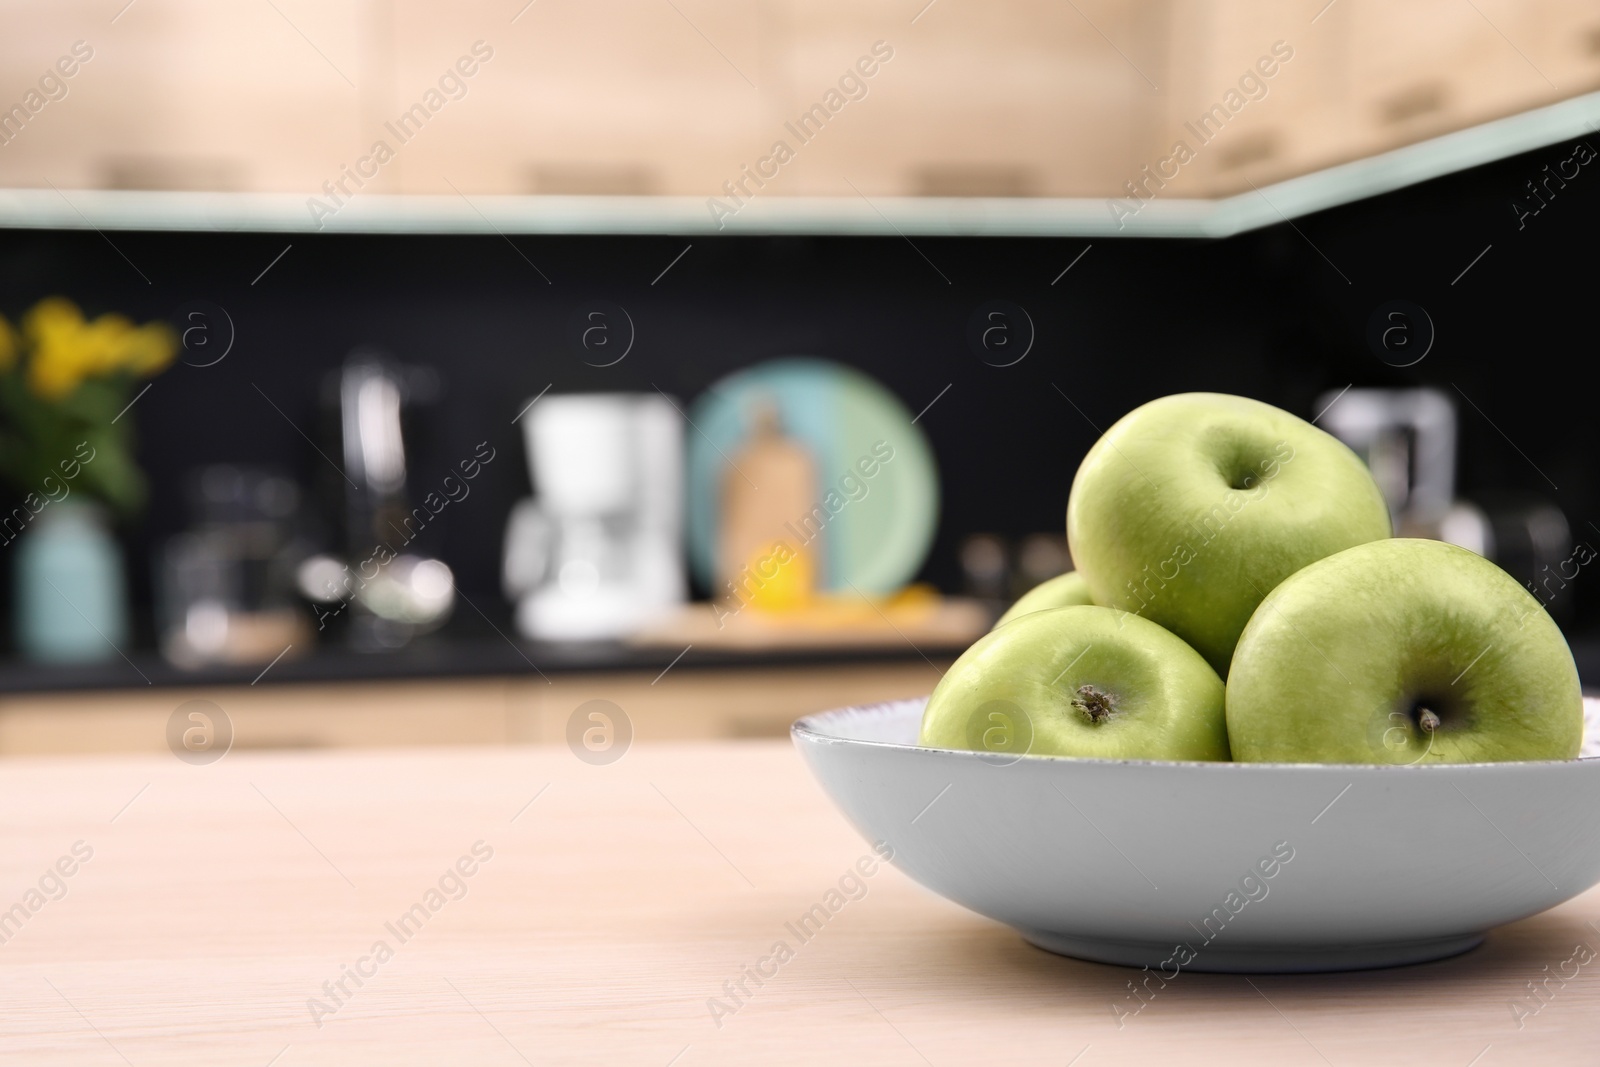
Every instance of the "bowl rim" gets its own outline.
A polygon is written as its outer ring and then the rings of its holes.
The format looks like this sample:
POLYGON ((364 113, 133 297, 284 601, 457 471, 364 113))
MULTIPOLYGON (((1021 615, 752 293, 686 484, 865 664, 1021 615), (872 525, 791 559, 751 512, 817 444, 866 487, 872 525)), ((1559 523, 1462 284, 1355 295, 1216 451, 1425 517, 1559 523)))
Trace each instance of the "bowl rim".
MULTIPOLYGON (((1471 763, 1399 764, 1320 762, 1266 762, 1129 759, 1117 759, 1029 753, 1019 754, 1009 766, 1024 762, 1107 766, 1204 768, 1212 773, 1252 773, 1290 769, 1338 770, 1346 773, 1363 772, 1403 772, 1440 773, 1469 768, 1485 773, 1510 769, 1583 765, 1600 766, 1600 756, 1580 756, 1562 760, 1487 761, 1471 763), (1230 772, 1222 768, 1238 769, 1230 772)), ((850 714, 885 714, 911 704, 926 703, 930 695, 828 709, 803 716, 790 725, 791 740, 816 744, 851 745, 933 755, 938 757, 972 760, 993 766, 993 753, 848 737, 824 731, 823 722, 850 714)))

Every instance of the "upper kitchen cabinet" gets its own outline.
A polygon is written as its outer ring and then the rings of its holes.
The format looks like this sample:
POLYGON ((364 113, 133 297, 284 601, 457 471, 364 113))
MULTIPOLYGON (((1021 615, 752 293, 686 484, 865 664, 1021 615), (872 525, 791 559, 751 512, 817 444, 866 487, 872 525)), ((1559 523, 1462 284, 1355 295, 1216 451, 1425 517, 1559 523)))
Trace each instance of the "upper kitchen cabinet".
POLYGON ((453 230, 703 231, 738 216, 736 231, 1114 233, 1135 213, 1140 233, 1221 234, 1575 135, 1600 125, 1600 14, 1590 0, 1209 0, 996 0, 986 5, 937 0, 854 3, 838 0, 466 0, 282 0, 221 4, 190 0, 68 0, 48 6, 1 0, 7 32, 0 40, 0 225, 135 226, 453 230), (1339 166, 1422 143, 1402 167, 1368 167, 1366 180, 1339 166), (1268 188, 1308 174, 1313 181, 1280 198, 1268 188), (1484 125, 1523 112, 1515 127, 1484 125))
POLYGON ((385 90, 392 115, 414 109, 445 81, 445 106, 429 119, 426 131, 398 151, 394 166, 402 192, 595 195, 709 194, 747 159, 762 127, 766 101, 761 87, 780 56, 761 4, 730 4, 716 0, 648 0, 477 2, 440 5, 413 0, 384 5, 392 67, 385 90))
POLYGON ((1196 153, 1177 195, 1217 197, 1355 160, 1600 89, 1600 9, 1582 0, 1411 0, 1320 0, 1314 5, 1285 5, 1267 0, 1220 0, 1203 6, 1173 6, 1166 22, 1172 88, 1166 113, 1168 136, 1189 139, 1196 153))
POLYGON ((1033 3, 866 5, 838 0, 773 0, 769 18, 783 47, 769 89, 768 141, 792 144, 795 153, 774 188, 789 196, 1069 197, 1104 195, 1136 170, 1159 114, 1163 57, 1158 8, 1149 3, 1033 3))
MULTIPOLYGON (((1314 25, 1304 7, 1261 0, 1223 0, 1202 5, 1172 4, 1164 21, 1167 91, 1163 94, 1157 158, 1150 160, 1152 174, 1171 185, 1163 196, 1200 197, 1246 189, 1310 169, 1330 156, 1330 146, 1347 143, 1341 38, 1326 25, 1327 13, 1314 25)), ((1158 183, 1146 177, 1143 191, 1158 183)))
POLYGON ((1117 49, 1139 54, 1142 65, 1159 70, 1159 26, 1136 15, 1148 5, 1011 3, 976 7, 932 5, 920 13, 882 5, 781 0, 735 5, 713 0, 617 0, 598 5, 542 0, 507 25, 504 4, 439 7, 410 0, 387 7, 393 63, 386 90, 398 115, 465 54, 475 27, 493 53, 438 122, 397 156, 398 191, 719 197, 730 206, 752 196, 1093 196, 1137 157, 1155 114, 1157 91, 1117 49))
POLYGON ((119 13, 120 3, 69 0, 51 4, 5 3, 5 32, 0 38, 0 107, 6 108, 0 152, 0 186, 21 188, 312 192, 361 144, 362 84, 370 77, 375 58, 366 10, 360 5, 274 0, 272 4, 218 4, 195 0, 142 0, 119 13))

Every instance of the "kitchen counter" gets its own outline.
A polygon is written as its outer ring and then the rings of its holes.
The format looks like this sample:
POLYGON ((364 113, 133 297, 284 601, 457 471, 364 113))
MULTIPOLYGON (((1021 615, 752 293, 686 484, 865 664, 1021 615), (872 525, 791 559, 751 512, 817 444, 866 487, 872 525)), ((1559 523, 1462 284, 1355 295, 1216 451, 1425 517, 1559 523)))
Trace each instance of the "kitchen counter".
MULTIPOLYGON (((259 685, 282 685, 524 676, 534 680, 604 671, 659 673, 670 667, 710 670, 868 665, 901 665, 953 661, 971 642, 904 638, 889 644, 840 643, 757 648, 715 648, 691 645, 640 647, 613 641, 573 642, 530 642, 485 629, 462 627, 463 632, 430 635, 396 651, 361 652, 331 644, 292 649, 276 663, 182 669, 172 665, 153 651, 130 649, 128 655, 85 664, 45 664, 0 658, 0 696, 42 693, 259 685)), ((1581 676, 1587 688, 1600 688, 1600 634, 1585 633, 1567 635, 1581 676)))
POLYGON ((616 641, 534 642, 492 633, 475 634, 469 629, 469 636, 428 635, 399 650, 362 652, 331 644, 290 649, 278 662, 188 669, 176 667, 153 651, 137 650, 85 664, 34 663, 21 660, 0 661, 0 694, 183 688, 514 676, 528 676, 534 680, 599 671, 638 671, 654 675, 676 665, 700 669, 811 667, 821 665, 895 664, 954 659, 970 642, 904 640, 891 645, 819 645, 749 649, 632 646, 616 641))
POLYGON ((165 756, 12 758, 0 769, 0 993, 7 1030, 0 1061, 24 1064, 493 1064, 994 1063, 1436 1064, 1571 1063, 1592 1057, 1600 1005, 1599 961, 1535 1001, 1526 983, 1573 969, 1574 945, 1600 946, 1600 892, 1495 932, 1483 947, 1454 960, 1396 970, 1319 976, 1180 975, 1120 1026, 1114 1013, 1136 972, 1052 956, 881 866, 814 784, 786 741, 637 745, 612 765, 587 765, 564 746, 320 753, 236 753, 199 767, 165 756), (800 937, 794 924, 816 904, 837 909, 800 937))

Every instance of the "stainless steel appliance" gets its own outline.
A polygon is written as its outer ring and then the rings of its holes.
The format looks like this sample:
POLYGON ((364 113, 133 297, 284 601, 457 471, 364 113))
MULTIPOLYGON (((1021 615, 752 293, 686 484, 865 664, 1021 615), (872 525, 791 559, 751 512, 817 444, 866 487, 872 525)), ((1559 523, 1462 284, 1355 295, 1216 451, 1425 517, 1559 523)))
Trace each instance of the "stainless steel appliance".
POLYGON ((331 384, 331 405, 336 409, 343 464, 344 555, 323 554, 307 559, 298 572, 300 592, 316 604, 319 631, 331 622, 344 631, 353 647, 369 649, 399 648, 419 634, 435 629, 451 614, 456 594, 453 574, 445 562, 407 548, 419 524, 408 487, 409 468, 404 416, 413 404, 429 399, 438 386, 431 371, 405 368, 375 350, 357 350, 346 361, 331 384))
POLYGON ((1435 389, 1350 389, 1319 398, 1320 425, 1363 457, 1388 502, 1397 535, 1445 540, 1493 559, 1495 547, 1492 525, 1482 509, 1456 497, 1457 418, 1455 406, 1447 395, 1435 389))

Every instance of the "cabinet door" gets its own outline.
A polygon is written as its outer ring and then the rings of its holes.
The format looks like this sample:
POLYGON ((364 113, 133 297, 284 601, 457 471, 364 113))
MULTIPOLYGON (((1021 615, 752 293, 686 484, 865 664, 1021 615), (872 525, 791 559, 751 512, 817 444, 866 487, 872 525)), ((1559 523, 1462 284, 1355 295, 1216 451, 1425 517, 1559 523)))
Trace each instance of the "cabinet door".
POLYGON ((1346 120, 1348 43, 1346 29, 1331 22, 1332 12, 1348 0, 1335 0, 1335 7, 1322 11, 1265 0, 1224 0, 1206 5, 1173 5, 1165 23, 1169 83, 1162 135, 1162 174, 1178 173, 1162 196, 1203 197, 1237 193, 1310 170, 1349 155, 1354 135, 1346 120))
POLYGON ((1409 0, 1399 3, 1359 0, 1339 15, 1349 23, 1351 93, 1349 111, 1358 134, 1357 154, 1366 155, 1548 104, 1593 88, 1599 73, 1600 13, 1592 4, 1563 0, 1477 0, 1467 5, 1444 0, 1409 0))
POLYGON ((1410 0, 1401 4, 1354 3, 1337 16, 1349 21, 1352 45, 1350 57, 1352 118, 1361 133, 1361 146, 1367 153, 1440 134, 1554 99, 1556 91, 1503 33, 1520 29, 1514 11, 1490 12, 1490 3, 1459 4, 1446 0, 1410 0))
POLYGON ((1160 37, 1152 3, 1009 1, 975 5, 937 0, 918 10, 919 5, 865 5, 837 0, 773 0, 774 18, 787 45, 772 85, 774 134, 793 144, 797 156, 783 171, 782 192, 802 195, 1067 196, 1101 195, 1120 184, 1147 148, 1160 100, 1160 37), (789 133, 802 117, 844 100, 823 131, 803 142, 789 133), (860 69, 876 69, 871 78, 857 78, 860 69))
POLYGON ((648 194, 710 195, 737 170, 758 128, 763 98, 759 87, 771 46, 762 38, 762 7, 703 0, 540 0, 518 13, 518 5, 479 2, 440 4, 401 0, 393 8, 394 59, 388 113, 398 116, 418 103, 479 40, 494 53, 466 83, 467 92, 440 109, 420 135, 400 148, 394 165, 403 192, 467 193, 648 194))
POLYGON ((0 185, 22 187, 247 190, 312 194, 358 148, 359 89, 368 57, 361 5, 274 0, 275 5, 206 3, 201 0, 140 0, 118 14, 115 6, 70 0, 49 5, 9 4, 0 45, 0 67, 9 73, 0 87, 4 107, 21 101, 78 41, 93 54, 65 81, 65 96, 47 102, 0 151, 0 185))
POLYGON ((1172 92, 1167 127, 1191 138, 1195 117, 1212 110, 1277 40, 1294 53, 1267 82, 1264 98, 1250 101, 1226 122, 1226 132, 1206 142, 1187 171, 1180 195, 1225 195, 1399 147, 1591 90, 1600 78, 1600 12, 1579 0, 1336 0, 1306 8, 1293 8, 1267 0, 1221 0, 1210 5, 1172 8, 1166 23, 1172 92))

